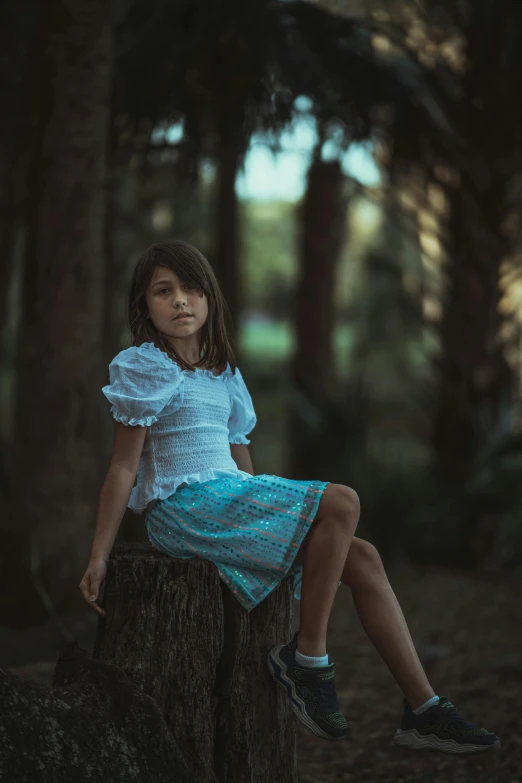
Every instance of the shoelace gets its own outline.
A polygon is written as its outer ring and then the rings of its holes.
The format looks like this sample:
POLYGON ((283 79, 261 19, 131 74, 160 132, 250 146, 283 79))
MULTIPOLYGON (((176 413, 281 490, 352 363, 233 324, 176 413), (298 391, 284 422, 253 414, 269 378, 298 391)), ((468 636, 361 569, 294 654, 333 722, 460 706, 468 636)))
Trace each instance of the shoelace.
POLYGON ((444 710, 450 720, 456 725, 462 726, 464 728, 468 728, 473 729, 476 727, 474 725, 462 716, 460 714, 451 702, 447 701, 441 704, 435 706, 438 706, 444 710))
POLYGON ((320 710, 326 712, 337 712, 339 708, 335 688, 334 679, 319 681, 314 677, 307 678, 301 674, 299 680, 303 686, 313 691, 317 698, 317 705, 320 710))
POLYGON ((323 686, 319 692, 318 707, 323 711, 332 713, 337 712, 339 708, 333 679, 323 684, 323 686))

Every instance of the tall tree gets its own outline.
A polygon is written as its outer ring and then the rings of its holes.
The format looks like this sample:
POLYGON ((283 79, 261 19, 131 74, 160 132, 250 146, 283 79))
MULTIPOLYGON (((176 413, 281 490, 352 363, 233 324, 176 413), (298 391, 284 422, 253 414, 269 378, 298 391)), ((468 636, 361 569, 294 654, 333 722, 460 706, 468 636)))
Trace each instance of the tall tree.
POLYGON ((397 15, 390 28, 383 31, 401 54, 402 70, 407 62, 410 82, 420 98, 416 108, 397 119, 393 160, 420 163, 430 179, 445 190, 449 208, 446 233, 450 261, 440 331, 443 352, 439 368, 439 388, 434 414, 432 440, 442 473, 457 478, 465 478, 471 472, 474 456, 490 437, 504 430, 515 384, 498 332, 503 319, 498 308, 501 265, 510 251, 511 237, 506 229, 508 217, 513 214, 512 187, 522 168, 522 109, 518 97, 522 90, 522 8, 512 0, 457 4, 449 2, 409 4, 410 22, 400 27, 397 15))
POLYGON ((433 440, 443 468, 453 474, 467 474, 475 452, 492 433, 501 434, 514 388, 514 378, 498 334, 502 319, 498 306, 500 295, 500 267, 510 249, 510 239, 504 229, 509 208, 509 190, 522 165, 521 113, 518 98, 522 89, 522 74, 519 50, 522 39, 522 14, 512 3, 498 4, 487 2, 470 7, 462 26, 465 43, 466 62, 462 79, 461 100, 456 108, 455 118, 459 132, 469 150, 465 165, 458 168, 458 187, 448 189, 450 210, 449 233, 452 261, 449 271, 449 293, 441 326, 443 353, 441 380, 433 430, 433 440))
POLYGON ((2 575, 5 588, 0 599, 0 621, 11 626, 45 620, 50 605, 61 611, 80 603, 77 586, 92 533, 93 520, 102 467, 98 417, 101 380, 99 363, 102 315, 103 235, 105 208, 106 140, 109 99, 110 50, 109 0, 48 0, 42 7, 32 85, 36 108, 36 140, 30 152, 30 201, 28 207, 28 236, 23 282, 16 404, 9 510, 2 518, 2 575))
POLYGON ((333 331, 335 319, 334 284, 335 271, 343 239, 346 212, 343 188, 345 180, 339 161, 321 161, 320 156, 322 145, 321 139, 308 174, 308 185, 301 213, 300 269, 296 295, 295 327, 296 331, 296 352, 292 369, 294 392, 291 416, 291 474, 296 478, 308 479, 317 474, 320 451, 317 447, 326 434, 321 424, 324 410, 328 403, 335 378, 333 362, 333 331))
POLYGON ((4 349, 9 312, 8 297, 14 275, 15 249, 22 224, 24 194, 26 155, 32 118, 26 99, 28 60, 27 54, 36 29, 37 11, 34 0, 25 4, 23 9, 12 0, 7 0, 0 6, 0 100, 4 109, 0 130, 0 357, 1 370, 7 371, 4 349))

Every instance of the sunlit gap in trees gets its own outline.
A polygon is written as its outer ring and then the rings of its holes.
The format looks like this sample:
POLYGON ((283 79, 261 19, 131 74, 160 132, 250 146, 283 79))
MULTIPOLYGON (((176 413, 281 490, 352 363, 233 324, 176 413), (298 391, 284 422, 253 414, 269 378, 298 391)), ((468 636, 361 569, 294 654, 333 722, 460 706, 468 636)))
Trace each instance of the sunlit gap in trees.
MULTIPOLYGON (((281 134, 259 133, 253 135, 243 166, 237 175, 236 192, 244 207, 244 217, 250 226, 244 241, 244 273, 248 292, 252 287, 263 286, 263 280, 276 273, 291 286, 297 272, 294 244, 282 240, 281 246, 272 244, 259 250, 257 239, 259 220, 263 223, 261 231, 289 220, 292 209, 304 196, 307 185, 307 174, 319 136, 317 122, 312 112, 312 102, 304 95, 294 101, 294 117, 281 134), (260 274, 259 253, 264 257, 262 280, 257 279, 260 274), (283 203, 288 204, 288 211, 281 212, 283 203), (255 271, 251 270, 255 258, 255 271)), ((336 290, 336 308, 340 308, 353 294, 353 272, 359 269, 363 257, 381 231, 382 207, 379 198, 373 199, 371 193, 382 189, 386 185, 378 160, 376 145, 371 141, 346 144, 340 123, 329 123, 320 155, 324 161, 340 159, 343 173, 361 186, 361 191, 352 201, 347 215, 350 225, 348 233, 350 238, 341 255, 336 290)), ((249 300, 240 320, 240 341, 248 355, 265 356, 269 345, 270 360, 287 358, 293 353, 294 341, 292 326, 285 318, 277 321, 249 300)), ((183 138, 185 124, 181 121, 158 126, 151 135, 151 145, 177 147, 183 138)), ((338 323, 334 337, 337 355, 346 357, 353 337, 351 325, 338 323)), ((153 220, 155 226, 164 228, 171 220, 172 204, 156 204, 153 220)), ((205 158, 200 165, 200 182, 207 185, 213 182, 216 172, 213 161, 205 158)))
MULTIPOLYGON (((295 100, 295 118, 277 140, 268 134, 253 134, 242 171, 238 172, 236 186, 238 197, 243 200, 270 201, 299 201, 304 194, 306 186, 306 176, 313 150, 318 140, 317 123, 311 112, 311 101, 303 95, 295 100)), ((347 150, 342 150, 342 128, 332 125, 329 130, 329 136, 323 145, 322 160, 340 159, 344 173, 365 187, 374 188, 382 185, 382 176, 373 156, 374 145, 371 141, 351 144, 347 150)), ((168 126, 162 125, 155 128, 151 135, 151 145, 177 144, 183 139, 184 123, 182 119, 168 126)), ((206 177, 210 176, 213 166, 207 162, 204 167, 206 177)))

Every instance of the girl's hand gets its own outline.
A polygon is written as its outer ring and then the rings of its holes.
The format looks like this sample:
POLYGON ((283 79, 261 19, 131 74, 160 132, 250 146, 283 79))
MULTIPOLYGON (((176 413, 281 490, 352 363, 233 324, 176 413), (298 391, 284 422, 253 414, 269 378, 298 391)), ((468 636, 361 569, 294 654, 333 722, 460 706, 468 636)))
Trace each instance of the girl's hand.
POLYGON ((95 612, 104 617, 106 616, 106 611, 95 603, 99 595, 100 588, 105 579, 107 568, 107 564, 105 560, 98 560, 94 561, 90 561, 87 569, 79 586, 83 596, 95 612))

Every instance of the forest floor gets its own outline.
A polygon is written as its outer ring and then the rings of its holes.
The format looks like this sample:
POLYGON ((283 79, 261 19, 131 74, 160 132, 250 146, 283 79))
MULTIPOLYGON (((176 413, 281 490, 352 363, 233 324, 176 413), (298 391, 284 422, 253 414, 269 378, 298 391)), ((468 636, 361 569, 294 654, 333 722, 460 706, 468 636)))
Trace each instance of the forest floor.
MULTIPOLYGON (((365 635, 354 607, 350 591, 342 584, 339 590, 330 619, 327 650, 330 660, 335 662, 335 681, 341 709, 349 725, 349 737, 336 743, 322 740, 298 726, 298 751, 300 783, 338 783, 343 781, 385 783, 522 783, 522 579, 497 583, 443 570, 407 567, 389 572, 390 581, 402 607, 419 654, 435 692, 450 699, 464 717, 498 734, 501 744, 500 751, 480 756, 455 757, 436 753, 413 754, 395 747, 391 741, 402 717, 402 695, 385 665, 365 635)), ((295 602, 294 631, 298 628, 299 603, 295 602)))
MULTIPOLYGON (((402 606, 419 653, 436 693, 447 696, 465 717, 497 733, 501 741, 501 751, 483 756, 452 757, 439 754, 413 754, 396 748, 391 742, 402 716, 402 697, 388 670, 366 637, 358 619, 349 590, 341 584, 330 620, 327 649, 330 660, 336 663, 336 687, 342 711, 349 724, 349 737, 339 742, 329 742, 315 737, 299 725, 297 745, 301 783, 404 783, 522 783, 522 580, 493 581, 433 568, 407 568, 390 570, 389 578, 402 606)), ((16 635, 0 627, 0 667, 50 686, 58 648, 64 640, 50 637, 42 641, 42 631, 29 629, 16 635)), ((93 613, 73 630, 82 649, 92 649, 97 619, 93 613)), ((299 602, 294 603, 294 631, 299 627, 299 602)))

